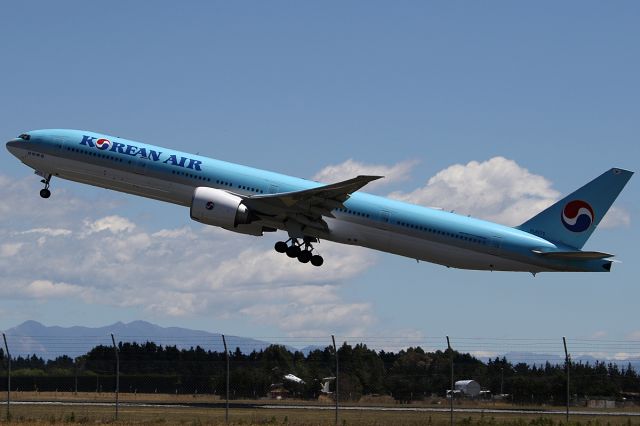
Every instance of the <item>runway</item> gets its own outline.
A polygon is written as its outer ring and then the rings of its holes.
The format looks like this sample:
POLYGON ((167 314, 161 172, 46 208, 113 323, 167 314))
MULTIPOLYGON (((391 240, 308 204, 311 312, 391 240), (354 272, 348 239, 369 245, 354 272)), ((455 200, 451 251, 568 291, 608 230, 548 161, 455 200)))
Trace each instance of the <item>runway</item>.
MULTIPOLYGON (((520 409, 454 408, 454 414, 516 414, 529 415, 533 414, 546 415, 566 415, 566 410, 520 409)), ((324 405, 286 404, 238 403, 230 402, 229 409, 262 409, 269 410, 276 409, 333 411, 336 407, 324 405)), ((451 409, 436 407, 398 407, 376 406, 359 406, 347 405, 338 407, 340 411, 367 411, 390 412, 421 412, 448 413, 451 409)), ((119 407, 156 408, 160 409, 167 408, 201 408, 224 409, 226 403, 185 403, 179 404, 165 403, 121 402, 119 407)), ((12 401, 10 405, 38 405, 61 406, 81 406, 114 407, 116 402, 74 401, 12 401)), ((569 416, 603 416, 626 417, 640 417, 640 412, 614 411, 570 410, 569 416)))

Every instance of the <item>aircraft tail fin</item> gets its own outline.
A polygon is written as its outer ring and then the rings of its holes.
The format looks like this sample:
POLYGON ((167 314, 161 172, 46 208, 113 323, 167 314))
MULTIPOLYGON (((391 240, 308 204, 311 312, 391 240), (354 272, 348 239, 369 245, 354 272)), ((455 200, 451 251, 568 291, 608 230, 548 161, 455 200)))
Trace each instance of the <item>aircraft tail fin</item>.
POLYGON ((519 226, 517 228, 554 242, 578 249, 582 248, 633 174, 633 172, 617 168, 613 168, 598 177, 519 226))

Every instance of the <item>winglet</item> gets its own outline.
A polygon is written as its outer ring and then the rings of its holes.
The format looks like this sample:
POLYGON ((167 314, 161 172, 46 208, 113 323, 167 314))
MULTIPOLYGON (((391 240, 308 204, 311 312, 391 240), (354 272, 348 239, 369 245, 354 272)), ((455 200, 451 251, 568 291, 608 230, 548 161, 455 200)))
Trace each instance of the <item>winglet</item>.
POLYGON ((360 189, 369 183, 376 180, 383 178, 383 176, 363 175, 358 175, 357 177, 353 178, 347 180, 324 186, 322 189, 334 189, 343 188, 348 189, 348 192, 351 193, 356 191, 360 189))

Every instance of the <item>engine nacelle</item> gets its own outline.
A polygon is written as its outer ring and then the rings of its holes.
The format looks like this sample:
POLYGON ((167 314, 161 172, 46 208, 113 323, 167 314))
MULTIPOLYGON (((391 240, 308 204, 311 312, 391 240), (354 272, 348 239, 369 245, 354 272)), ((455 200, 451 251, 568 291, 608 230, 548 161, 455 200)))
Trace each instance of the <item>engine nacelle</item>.
POLYGON ((223 190, 207 187, 197 187, 194 192, 190 211, 190 215, 193 220, 209 225, 217 226, 229 229, 235 228, 239 225, 249 224, 251 221, 251 214, 248 208, 242 204, 242 199, 223 190))

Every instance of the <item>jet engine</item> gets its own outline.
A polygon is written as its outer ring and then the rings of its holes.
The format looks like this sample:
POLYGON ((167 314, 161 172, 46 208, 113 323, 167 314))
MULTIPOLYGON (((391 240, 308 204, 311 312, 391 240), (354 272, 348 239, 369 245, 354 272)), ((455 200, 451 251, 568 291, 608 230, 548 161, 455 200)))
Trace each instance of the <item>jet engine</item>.
POLYGON ((194 192, 190 210, 190 215, 193 220, 209 225, 219 226, 228 229, 234 230, 240 225, 250 224, 251 220, 251 213, 247 207, 241 203, 243 199, 226 191, 208 187, 197 187, 194 192))

